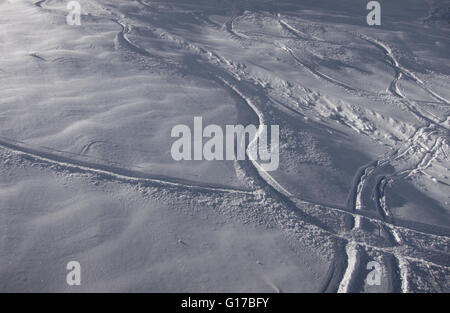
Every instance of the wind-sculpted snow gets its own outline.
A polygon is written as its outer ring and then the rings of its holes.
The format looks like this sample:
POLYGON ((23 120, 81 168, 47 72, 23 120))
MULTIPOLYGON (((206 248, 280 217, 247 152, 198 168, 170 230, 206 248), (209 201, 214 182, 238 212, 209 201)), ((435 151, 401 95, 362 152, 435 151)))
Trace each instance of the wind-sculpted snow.
MULTIPOLYGON (((81 285, 84 291, 204 291, 449 292, 450 259, 449 152, 450 101, 449 28, 440 21, 446 16, 435 1, 399 1, 385 5, 381 27, 370 27, 364 23, 366 11, 350 0, 330 5, 330 1, 222 1, 192 0, 152 1, 82 0, 81 26, 66 25, 66 1, 48 0, 34 2, 22 1, 0 4, 1 24, 11 31, 2 33, 3 52, 0 58, 0 193, 1 233, 0 257, 8 261, 0 264, 0 290, 70 290, 61 277, 67 259, 79 260, 90 278, 81 285), (263 125, 280 125, 280 167, 272 172, 265 171, 258 160, 220 161, 175 161, 170 158, 171 130, 175 125, 188 124, 195 115, 217 125, 255 124, 260 135, 263 125), (368 284, 369 264, 374 261, 382 267, 380 285, 368 284), (62 243, 53 242, 59 235, 62 243)), ((247 155, 257 140, 249 137, 247 155)))

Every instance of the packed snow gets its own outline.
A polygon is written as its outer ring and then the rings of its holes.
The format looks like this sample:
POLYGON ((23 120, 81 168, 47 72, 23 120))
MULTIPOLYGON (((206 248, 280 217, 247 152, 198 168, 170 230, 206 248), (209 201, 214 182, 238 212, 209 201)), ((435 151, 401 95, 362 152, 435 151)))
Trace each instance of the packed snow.
POLYGON ((79 0, 81 25, 69 25, 67 0, 0 0, 0 234, 0 292, 83 292, 450 292, 450 21, 448 0, 411 0, 381 1, 381 25, 367 25, 367 0, 164 0, 79 0), (204 125, 279 125, 279 168, 267 172, 258 160, 176 160, 171 156, 172 128, 178 124, 193 127, 194 117, 202 117, 204 125), (66 282, 67 263, 76 260, 81 266, 81 284, 73 287, 66 282), (369 262, 381 264, 380 284, 371 284, 369 262))

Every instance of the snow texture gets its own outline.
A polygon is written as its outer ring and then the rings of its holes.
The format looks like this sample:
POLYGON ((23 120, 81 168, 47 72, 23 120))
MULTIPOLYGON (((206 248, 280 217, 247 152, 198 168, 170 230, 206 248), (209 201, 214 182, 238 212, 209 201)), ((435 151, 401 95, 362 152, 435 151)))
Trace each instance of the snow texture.
POLYGON ((66 21, 68 0, 0 0, 0 234, 0 292, 75 292, 79 291, 166 292, 450 292, 450 46, 449 1, 419 0, 381 1, 381 26, 367 26, 366 0, 164 0, 81 0, 81 26, 70 26, 66 21), (280 125, 280 167, 274 172, 263 171, 258 161, 175 161, 171 156, 171 129, 178 124, 192 125, 194 116, 202 116, 205 125, 280 125), (78 260, 83 271, 80 287, 66 284, 66 263, 78 260), (382 267, 380 286, 367 284, 368 262, 377 261, 382 267))

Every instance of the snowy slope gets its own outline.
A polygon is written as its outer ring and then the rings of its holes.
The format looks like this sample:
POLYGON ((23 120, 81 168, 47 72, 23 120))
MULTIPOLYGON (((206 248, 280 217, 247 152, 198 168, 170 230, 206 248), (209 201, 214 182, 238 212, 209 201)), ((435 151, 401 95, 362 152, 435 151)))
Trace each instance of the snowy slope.
POLYGON ((450 147, 449 138, 450 116, 450 44, 447 1, 382 1, 382 26, 370 27, 365 22, 367 1, 275 0, 79 0, 82 8, 81 26, 66 25, 67 0, 29 1, 13 0, 0 2, 0 198, 0 291, 261 291, 284 292, 315 291, 344 292, 448 292, 450 271, 450 147), (202 116, 205 124, 280 124, 280 167, 274 172, 264 173, 251 161, 173 161, 170 152, 172 127, 178 124, 192 125, 194 116, 202 116), (78 260, 83 268, 83 284, 75 288, 65 284, 66 265, 69 260, 78 260), (377 261, 383 268, 380 286, 367 285, 368 262, 377 261))

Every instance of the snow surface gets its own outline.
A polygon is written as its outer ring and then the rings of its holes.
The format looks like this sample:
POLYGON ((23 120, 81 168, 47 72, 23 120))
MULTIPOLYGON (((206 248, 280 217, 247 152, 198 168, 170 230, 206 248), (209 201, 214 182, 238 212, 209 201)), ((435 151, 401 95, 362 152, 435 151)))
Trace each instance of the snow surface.
POLYGON ((67 0, 4 0, 0 1, 0 243, 0 292, 21 291, 286 292, 450 292, 450 114, 450 29, 447 0, 410 0, 382 1, 382 26, 369 27, 366 23, 366 0, 239 0, 79 0, 82 8, 81 26, 66 25, 67 0), (192 125, 194 116, 202 116, 205 125, 280 124, 280 167, 275 172, 264 173, 254 161, 174 161, 170 155, 172 127, 178 124, 192 125), (73 259, 82 264, 82 286, 73 287, 66 285, 66 264, 73 259), (381 286, 366 285, 367 263, 377 260, 383 267, 381 286))

